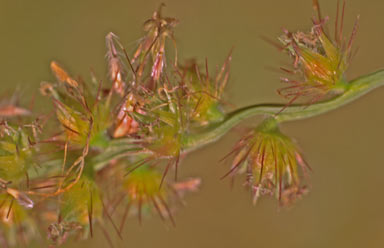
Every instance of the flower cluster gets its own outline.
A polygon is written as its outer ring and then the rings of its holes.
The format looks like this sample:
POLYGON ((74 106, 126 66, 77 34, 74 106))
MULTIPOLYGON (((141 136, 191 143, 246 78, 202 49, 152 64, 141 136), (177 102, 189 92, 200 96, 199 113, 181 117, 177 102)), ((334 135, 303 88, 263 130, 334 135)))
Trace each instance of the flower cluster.
POLYGON ((145 210, 156 210, 163 219, 169 218, 174 223, 172 215, 176 198, 180 200, 185 191, 196 191, 201 180, 195 179, 172 183, 164 177, 174 167, 176 176, 179 163, 183 156, 183 137, 193 129, 203 127, 222 120, 224 116, 222 105, 223 90, 229 78, 229 65, 231 58, 230 54, 221 69, 216 75, 210 76, 208 70, 201 72, 201 65, 194 61, 182 64, 177 61, 177 51, 173 63, 169 63, 166 49, 168 40, 174 41, 173 29, 178 22, 176 19, 162 16, 160 7, 144 25, 145 34, 131 58, 115 34, 109 33, 106 37, 108 73, 109 83, 102 83, 93 72, 90 83, 80 77, 74 77, 57 62, 53 61, 50 66, 57 82, 42 82, 40 92, 52 100, 60 130, 46 140, 58 147, 42 164, 60 161, 59 166, 52 166, 44 172, 45 179, 35 177, 32 181, 34 187, 28 193, 48 198, 50 208, 46 209, 50 214, 44 217, 51 223, 49 227, 49 238, 55 244, 60 244, 66 241, 72 233, 81 238, 92 234, 94 224, 103 229, 103 218, 111 222, 117 234, 121 236, 126 216, 135 213, 140 217, 145 210), (125 216, 123 221, 118 228, 112 217, 115 212, 125 216), (124 201, 133 210, 122 211, 117 207, 124 201), (112 193, 108 193, 112 177, 115 186, 112 193), (118 158, 109 159, 104 156, 122 153, 118 158), (55 209, 59 209, 57 217, 53 218, 55 209), (126 200, 117 202, 122 197, 126 200))
POLYGON ((300 79, 294 79, 283 77, 282 81, 290 85, 278 90, 278 93, 284 97, 290 99, 290 103, 301 97, 308 97, 311 103, 316 102, 325 98, 331 93, 339 94, 343 92, 347 86, 344 77, 353 53, 352 45, 357 31, 357 22, 356 22, 351 35, 348 41, 343 37, 343 28, 345 1, 341 11, 341 16, 339 19, 339 3, 338 1, 337 14, 335 25, 335 30, 333 40, 325 27, 328 17, 323 18, 320 13, 320 8, 318 2, 314 0, 314 7, 318 14, 313 19, 313 26, 309 33, 298 31, 293 33, 284 29, 284 34, 278 38, 283 45, 282 49, 286 51, 293 59, 293 70, 284 68, 281 69, 290 74, 299 75, 300 79))
MULTIPOLYGON (((36 234, 41 226, 47 227, 49 240, 53 246, 60 245, 73 238, 78 239, 92 236, 97 225, 108 241, 112 241, 104 225, 111 224, 116 234, 121 238, 125 222, 130 215, 138 216, 140 222, 145 214, 157 212, 161 219, 175 223, 173 215, 178 204, 183 202, 184 193, 197 191, 201 182, 199 177, 178 181, 177 176, 180 163, 186 154, 196 148, 214 141, 242 120, 255 114, 266 114, 267 118, 256 128, 238 142, 229 155, 233 155, 232 167, 225 176, 246 175, 246 186, 250 189, 255 203, 263 195, 275 196, 283 206, 289 205, 308 191, 305 178, 310 169, 294 141, 279 131, 279 125, 286 113, 277 113, 282 105, 264 104, 252 106, 225 113, 224 90, 228 82, 232 51, 215 74, 209 73, 207 60, 202 64, 195 60, 178 61, 174 33, 178 19, 162 16, 162 4, 144 24, 144 35, 131 55, 127 52, 116 34, 110 33, 106 36, 106 56, 108 71, 107 80, 100 80, 92 71, 90 80, 74 76, 56 61, 51 62, 50 67, 56 80, 52 82, 41 82, 40 93, 52 101, 54 109, 50 115, 38 115, 14 101, 0 103, 0 246, 16 245, 17 238, 27 244, 36 234), (166 175, 174 169, 175 180, 170 180, 166 175), (169 52, 169 43, 175 47, 169 52)), ((283 78, 290 86, 279 90, 280 94, 290 99, 290 103, 301 97, 309 97, 312 103, 336 93, 341 95, 350 88, 343 78, 352 54, 352 45, 356 31, 356 24, 348 41, 342 37, 344 4, 341 13, 341 19, 337 17, 334 41, 326 31, 325 24, 328 18, 322 18, 318 2, 314 1, 318 14, 309 33, 287 31, 279 38, 285 51, 294 59, 293 70, 283 70, 301 76, 300 80, 283 78)), ((301 106, 291 108, 285 117, 302 118, 312 110, 301 112, 301 106)))
POLYGON ((110 98, 101 96, 100 85, 96 88, 87 88, 91 86, 79 83, 66 72, 58 63, 53 61, 51 64, 52 71, 58 80, 58 83, 54 85, 44 82, 41 87, 41 92, 45 95, 50 95, 55 105, 56 109, 57 118, 63 128, 65 135, 63 139, 75 144, 82 145, 97 145, 102 137, 105 133, 110 124, 110 98))
POLYGON ((144 165, 137 169, 127 173, 123 180, 123 190, 127 195, 127 206, 125 216, 128 215, 129 208, 130 208, 134 205, 140 221, 143 209, 149 211, 153 209, 158 213, 162 220, 169 218, 174 225, 174 220, 172 215, 173 207, 171 204, 177 200, 181 201, 183 193, 187 191, 196 191, 200 183, 200 179, 191 179, 179 182, 162 182, 162 174, 152 167, 147 165, 144 165))
POLYGON ((307 192, 307 186, 303 185, 300 174, 307 174, 309 169, 297 147, 291 139, 280 132, 275 119, 272 117, 265 120, 258 127, 243 138, 235 145, 231 154, 235 154, 231 169, 225 176, 231 175, 234 176, 240 173, 246 173, 246 185, 250 188, 253 195, 253 201, 256 202, 260 196, 265 195, 275 196, 282 205, 289 205, 299 196, 307 192))

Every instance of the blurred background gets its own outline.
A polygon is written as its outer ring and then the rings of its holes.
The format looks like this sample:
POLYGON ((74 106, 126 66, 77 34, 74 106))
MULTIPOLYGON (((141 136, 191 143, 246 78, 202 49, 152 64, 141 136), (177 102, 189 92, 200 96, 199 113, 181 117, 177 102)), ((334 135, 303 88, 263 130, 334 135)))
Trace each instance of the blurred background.
MULTIPOLYGON (((136 219, 129 219, 122 242, 111 232, 116 247, 166 247, 170 248, 211 247, 283 247, 288 248, 329 247, 383 247, 384 239, 383 159, 384 121, 382 110, 384 103, 384 89, 378 89, 357 101, 331 113, 306 120, 284 124, 282 128, 285 133, 297 140, 313 170, 311 193, 290 209, 279 210, 275 199, 264 198, 255 206, 251 205, 250 196, 239 182, 231 191, 228 180, 218 180, 228 169, 230 165, 218 163, 242 134, 242 129, 256 124, 250 120, 219 141, 189 155, 183 162, 180 177, 201 176, 203 180, 201 191, 186 198, 188 205, 176 213, 177 228, 173 228, 163 223, 158 216, 146 218, 141 227, 136 219)), ((111 31, 115 32, 128 51, 133 51, 142 33, 142 24, 163 1, 166 5, 164 15, 175 17, 181 21, 176 30, 176 36, 180 59, 194 57, 202 61, 207 57, 212 70, 223 62, 230 49, 234 46, 230 83, 227 89, 227 100, 239 107, 255 103, 284 101, 274 91, 281 86, 279 80, 280 74, 269 68, 277 68, 288 61, 286 57, 259 37, 263 35, 272 39, 280 35, 282 26, 292 31, 311 28, 312 0, 277 0, 273 1, 237 0, 196 0, 192 1, 170 0, 114 0, 106 1, 86 0, 51 1, 0 0, 0 28, 1 32, 0 49, 0 96, 10 94, 18 87, 26 98, 39 94, 37 88, 42 80, 54 80, 49 69, 50 60, 57 60, 74 75, 80 74, 89 79, 89 69, 93 68, 101 78, 106 72, 104 36, 111 31)), ((348 0, 345 17, 345 34, 349 35, 357 15, 361 15, 357 39, 354 44, 360 48, 350 67, 347 75, 349 79, 384 67, 383 1, 348 0)), ((109 247, 99 230, 93 239, 69 244, 64 247, 109 247)), ((321 0, 322 14, 331 16, 330 26, 332 31, 336 9, 336 0, 321 0)), ((46 105, 46 101, 38 99, 38 106, 46 105)))

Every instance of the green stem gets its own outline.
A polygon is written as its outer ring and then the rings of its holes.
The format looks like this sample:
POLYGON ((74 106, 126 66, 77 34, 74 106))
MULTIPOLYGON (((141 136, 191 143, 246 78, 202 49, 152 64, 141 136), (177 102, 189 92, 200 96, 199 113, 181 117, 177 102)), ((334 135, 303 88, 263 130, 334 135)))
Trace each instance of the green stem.
POLYGON ((264 115, 276 115, 276 119, 279 123, 284 122, 304 119, 322 114, 338 108, 364 95, 377 87, 384 85, 384 70, 381 70, 374 73, 360 77, 349 82, 345 92, 342 94, 330 100, 314 104, 308 106, 304 105, 291 105, 286 107, 283 112, 279 113, 285 105, 283 104, 259 104, 246 107, 236 110, 226 115, 226 116, 222 122, 216 123, 202 130, 188 134, 183 139, 183 146, 187 152, 216 141, 234 127, 244 120, 255 116, 264 115))

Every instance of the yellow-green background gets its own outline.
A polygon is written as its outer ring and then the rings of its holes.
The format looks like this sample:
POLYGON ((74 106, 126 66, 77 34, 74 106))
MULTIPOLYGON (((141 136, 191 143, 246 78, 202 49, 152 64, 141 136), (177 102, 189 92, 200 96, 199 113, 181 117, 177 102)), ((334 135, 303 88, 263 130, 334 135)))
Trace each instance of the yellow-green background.
MULTIPOLYGON (((209 247, 284 247, 288 248, 329 247, 384 247, 384 202, 383 198, 384 176, 384 120, 383 116, 384 90, 379 89, 354 103, 325 115, 306 120, 285 124, 283 130, 298 141, 314 171, 312 175, 312 189, 309 195, 289 210, 278 211, 277 202, 271 199, 264 199, 256 206, 251 205, 249 194, 240 185, 240 181, 232 192, 227 181, 220 181, 219 177, 228 170, 228 165, 218 164, 218 160, 227 152, 242 133, 241 127, 218 142, 191 154, 183 162, 180 176, 192 176, 201 175, 204 181, 200 192, 187 198, 188 206, 179 210, 176 215, 177 228, 167 228, 157 217, 146 219, 140 228, 136 219, 130 219, 125 230, 123 241, 118 241, 115 234, 111 233, 117 247, 166 247, 170 248, 209 247)), ((36 93, 41 80, 54 80, 49 70, 49 61, 56 59, 73 73, 88 76, 91 66, 101 77, 106 71, 104 37, 110 31, 115 32, 129 51, 133 50, 137 40, 141 35, 142 23, 159 4, 158 0, 83 1, 55 0, 0 0, 0 96, 9 93, 18 86, 26 97, 36 93)), ((165 14, 182 20, 175 33, 181 58, 193 56, 201 59, 208 58, 212 69, 223 61, 230 48, 234 46, 231 78, 227 93, 228 99, 237 106, 263 102, 282 101, 274 92, 279 86, 279 74, 267 68, 277 67, 287 62, 286 57, 260 39, 261 35, 273 38, 279 35, 282 27, 292 30, 310 27, 312 14, 311 0, 273 0, 266 1, 248 0, 195 0, 191 1, 166 0, 165 14)), ((348 35, 357 14, 362 16, 355 45, 361 47, 348 72, 349 79, 384 67, 384 28, 384 1, 348 0, 345 25, 348 35)), ((66 247, 108 247, 101 233, 97 232, 92 240, 69 245, 66 247)), ((323 12, 328 14, 334 20, 336 1, 322 0, 321 4, 323 12)))

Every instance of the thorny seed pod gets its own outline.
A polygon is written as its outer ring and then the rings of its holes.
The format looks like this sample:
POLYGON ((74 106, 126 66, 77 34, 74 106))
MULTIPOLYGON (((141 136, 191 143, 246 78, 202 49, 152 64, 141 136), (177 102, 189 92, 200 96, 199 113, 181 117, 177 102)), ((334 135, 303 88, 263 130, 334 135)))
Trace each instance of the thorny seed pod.
POLYGON ((235 154, 231 169, 225 176, 230 175, 234 176, 238 173, 247 173, 246 185, 252 190, 254 204, 261 195, 275 195, 279 200, 281 205, 289 205, 298 197, 307 192, 307 187, 303 185, 300 176, 300 171, 306 175, 309 168, 303 158, 297 147, 290 138, 281 133, 274 118, 267 119, 258 127, 236 144, 233 150, 230 154, 235 154))
POLYGON ((186 104, 191 110, 190 117, 191 121, 195 122, 199 125, 207 125, 222 120, 224 116, 223 110, 221 108, 223 92, 229 78, 229 69, 231 58, 231 52, 215 77, 211 78, 206 64, 205 73, 201 72, 199 66, 195 61, 191 61, 182 66, 182 73, 181 71, 182 82, 188 92, 186 92, 186 104))
POLYGON ((66 134, 66 139, 74 143, 79 144, 85 144, 86 142, 90 127, 90 120, 85 116, 81 113, 76 111, 68 106, 67 106, 60 102, 57 102, 56 107, 56 111, 57 117, 59 121, 63 127, 66 134))
POLYGON ((300 31, 294 33, 284 30, 284 34, 279 39, 283 45, 282 50, 286 50, 293 59, 293 70, 282 68, 282 70, 291 74, 299 74, 304 79, 296 79, 282 78, 282 81, 290 85, 278 90, 278 93, 284 97, 290 99, 290 103, 301 97, 308 97, 311 103, 321 100, 331 93, 339 94, 343 92, 347 86, 345 82, 344 75, 347 69, 353 53, 352 46, 357 30, 357 20, 354 26, 352 33, 347 43, 343 35, 343 29, 345 2, 343 4, 340 21, 339 18, 339 1, 337 7, 337 15, 335 23, 334 40, 329 33, 327 33, 325 25, 329 17, 322 18, 317 0, 314 0, 314 8, 318 14, 317 18, 314 17, 313 22, 314 25, 309 33, 305 33, 300 31))
POLYGON ((56 109, 56 115, 64 130, 66 135, 65 140, 72 142, 76 144, 85 145, 89 139, 90 145, 103 145, 103 138, 105 135, 110 124, 109 115, 110 117, 110 111, 109 106, 110 102, 108 98, 101 100, 100 91, 97 91, 95 96, 92 92, 82 88, 75 80, 70 77, 68 73, 55 62, 51 62, 51 66, 52 70, 60 82, 67 82, 65 89, 63 91, 61 85, 55 87, 47 83, 42 84, 42 88, 41 89, 43 93, 52 96, 56 109))
MULTIPOLYGON (((184 193, 197 190, 200 184, 199 178, 170 183, 165 176, 174 164, 176 176, 179 162, 184 155, 192 150, 215 140, 240 121, 256 113, 273 113, 277 106, 267 104, 248 107, 225 114, 223 110, 223 92, 229 77, 230 54, 216 74, 209 75, 207 61, 203 73, 196 62, 181 64, 177 63, 177 51, 175 46, 174 67, 166 66, 170 55, 166 47, 169 40, 175 43, 173 29, 179 21, 161 15, 162 4, 149 20, 144 23, 145 33, 131 59, 114 34, 110 33, 106 36, 109 79, 113 83, 106 87, 92 74, 92 84, 88 84, 80 77, 74 78, 55 61, 50 65, 58 83, 41 83, 41 93, 52 98, 62 131, 44 140, 36 138, 36 126, 31 135, 22 128, 13 128, 4 121, 0 123, 0 223, 0 246, 5 246, 4 240, 15 243, 16 232, 27 230, 24 225, 34 226, 27 214, 30 208, 38 209, 50 224, 48 236, 55 246, 64 243, 71 234, 84 238, 93 233, 93 224, 98 224, 104 233, 103 218, 107 217, 120 238, 128 214, 137 214, 140 220, 145 212, 157 212, 163 220, 169 219, 172 223, 176 200, 181 200, 184 193), (119 227, 114 224, 114 213, 120 213, 119 203, 126 203, 119 227), (44 197, 44 204, 30 200, 29 195, 44 197), (38 145, 48 143, 52 149, 44 150, 38 145), (163 165, 165 169, 163 173, 156 170, 163 165), (48 197, 57 197, 54 201, 48 201, 48 197), (24 193, 25 178, 28 191, 24 193), (35 153, 41 155, 35 162, 35 153), (128 64, 123 64, 122 55, 128 64), (29 187, 30 179, 33 187, 29 187)), ((294 142, 279 131, 277 120, 271 117, 238 142, 230 154, 235 154, 231 170, 226 174, 232 176, 243 173, 247 175, 246 185, 250 188, 255 202, 262 195, 273 195, 279 199, 281 205, 288 205, 307 191, 302 175, 306 175, 308 167, 294 142)), ((344 5, 341 14, 341 20, 337 17, 334 41, 325 28, 326 19, 321 17, 318 2, 314 1, 319 16, 314 21, 314 26, 308 34, 300 32, 293 33, 286 31, 280 38, 283 48, 294 60, 292 73, 303 77, 302 81, 282 79, 293 86, 278 91, 292 102, 302 96, 309 97, 314 102, 333 93, 341 93, 349 87, 343 79, 352 54, 352 45, 356 31, 356 24, 348 42, 342 37, 344 5)), ((22 117, 30 113, 16 104, 0 104, 0 118, 22 117)), ((350 87, 352 93, 360 92, 350 87)), ((32 236, 23 234, 23 238, 32 236)))
POLYGON ((130 207, 135 206, 140 222, 141 220, 143 211, 149 211, 153 210, 157 211, 160 216, 164 221, 167 218, 174 222, 172 215, 174 200, 181 200, 184 192, 192 191, 196 191, 200 184, 200 179, 191 179, 175 183, 164 182, 164 186, 160 187, 159 186, 162 180, 162 174, 158 172, 155 168, 147 165, 144 165, 126 175, 123 182, 123 189, 127 195, 127 207, 124 215, 127 216, 130 207))
POLYGON ((95 221, 100 221, 102 217, 103 207, 99 188, 93 180, 84 177, 69 190, 63 193, 60 202, 60 221, 77 223, 84 228, 80 230, 85 230, 84 237, 87 237, 89 233, 92 235, 92 229, 95 221))
POLYGON ((157 94, 151 98, 151 102, 149 104, 153 106, 149 114, 148 112, 147 122, 153 120, 149 124, 148 128, 149 130, 144 146, 155 153, 156 157, 174 157, 180 154, 182 148, 181 141, 181 136, 187 127, 186 123, 188 112, 185 108, 185 105, 181 104, 180 95, 179 95, 182 90, 180 87, 176 86, 169 90, 167 86, 158 89, 157 94))

